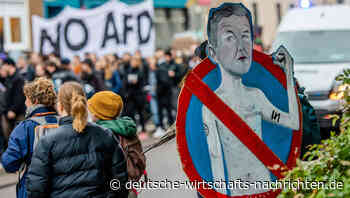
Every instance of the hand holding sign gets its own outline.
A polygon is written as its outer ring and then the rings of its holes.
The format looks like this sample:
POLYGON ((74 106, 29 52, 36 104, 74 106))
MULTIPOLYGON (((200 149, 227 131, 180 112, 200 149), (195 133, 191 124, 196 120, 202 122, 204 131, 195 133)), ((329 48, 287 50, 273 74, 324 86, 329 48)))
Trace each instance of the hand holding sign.
POLYGON ((277 50, 277 51, 272 54, 272 57, 274 61, 274 65, 275 64, 281 67, 284 72, 285 70, 286 75, 292 77, 294 72, 294 68, 293 67, 294 63, 293 59, 284 46, 280 46, 277 50))

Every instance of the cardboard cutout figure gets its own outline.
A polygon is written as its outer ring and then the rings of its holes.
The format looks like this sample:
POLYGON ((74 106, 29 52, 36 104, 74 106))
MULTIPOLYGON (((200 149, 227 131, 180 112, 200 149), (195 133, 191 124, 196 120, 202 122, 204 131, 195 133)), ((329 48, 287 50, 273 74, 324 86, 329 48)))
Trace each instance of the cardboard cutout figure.
MULTIPOLYGON (((252 60, 252 48, 253 42, 251 26, 249 22, 249 13, 242 7, 228 4, 212 12, 209 21, 208 36, 209 34, 209 55, 215 63, 217 63, 220 69, 222 82, 215 92, 227 105, 239 115, 260 138, 262 138, 261 122, 264 120, 277 123, 295 130, 299 130, 299 124, 297 100, 293 81, 292 68, 291 69, 292 60, 287 56, 284 70, 286 73, 289 111, 288 113, 282 111, 276 107, 267 99, 262 91, 256 88, 251 88, 242 84, 242 75, 246 74, 250 68, 252 60)), ((229 180, 241 179, 248 182, 261 181, 271 181, 269 171, 220 121, 204 105, 203 110, 203 123, 208 126, 209 134, 207 138, 211 160, 212 171, 214 180, 226 180, 224 169, 224 162, 228 168, 227 172, 229 180)), ((243 194, 240 189, 233 189, 230 194, 237 195, 243 194)), ((259 189, 250 189, 248 193, 251 194, 259 193, 259 189)))
POLYGON ((293 164, 300 148, 301 120, 299 105, 293 80, 293 61, 284 47, 280 47, 274 55, 274 60, 269 56, 253 51, 253 37, 251 17, 250 12, 242 4, 224 3, 220 7, 210 10, 208 25, 208 42, 207 52, 210 57, 196 67, 186 80, 179 99, 179 107, 177 121, 177 136, 178 148, 185 170, 191 181, 222 182, 227 186, 215 186, 211 189, 204 184, 199 191, 204 197, 232 197, 248 195, 254 197, 264 196, 273 197, 269 189, 257 187, 253 182, 269 182, 282 177, 279 169, 290 168, 293 164), (239 186, 232 186, 234 181, 238 181, 251 185, 239 186), (281 146, 276 140, 286 144, 281 146))

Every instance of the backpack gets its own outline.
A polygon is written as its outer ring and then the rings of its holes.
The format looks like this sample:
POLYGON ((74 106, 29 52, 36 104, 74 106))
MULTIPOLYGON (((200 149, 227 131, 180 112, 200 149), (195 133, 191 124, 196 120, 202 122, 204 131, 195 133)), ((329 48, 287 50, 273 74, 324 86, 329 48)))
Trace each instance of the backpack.
MULTIPOLYGON (((34 129, 34 137, 33 152, 38 142, 41 137, 46 135, 51 129, 58 128, 58 124, 48 123, 46 120, 45 116, 35 116, 37 117, 32 117, 27 120, 30 120, 34 122, 39 124, 34 129)), ((59 118, 55 116, 57 119, 59 118)))
POLYGON ((112 133, 114 134, 118 137, 119 141, 118 141, 120 144, 123 150, 127 163, 127 169, 129 181, 139 181, 142 176, 143 174, 145 178, 145 180, 147 180, 147 176, 145 171, 146 169, 146 158, 143 152, 142 144, 137 135, 130 137, 127 138, 123 136, 112 133))
MULTIPOLYGON (((55 128, 58 128, 58 123, 55 124, 47 122, 45 116, 36 116, 26 119, 29 120, 30 120, 38 124, 34 129, 34 135, 33 152, 35 148, 41 137, 45 136, 51 130, 55 128)), ((24 174, 27 170, 29 165, 26 164, 30 155, 29 156, 30 148, 30 138, 28 137, 27 139, 28 153, 21 165, 19 170, 18 173, 18 182, 16 188, 17 192, 19 188, 20 181, 24 174)), ((57 119, 58 121, 58 116, 53 116, 57 119)))

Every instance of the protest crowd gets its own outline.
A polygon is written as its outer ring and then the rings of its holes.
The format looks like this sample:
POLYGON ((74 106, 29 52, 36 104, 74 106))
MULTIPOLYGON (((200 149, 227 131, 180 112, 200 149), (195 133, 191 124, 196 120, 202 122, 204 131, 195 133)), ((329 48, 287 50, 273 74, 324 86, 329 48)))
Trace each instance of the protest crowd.
MULTIPOLYGON (((22 174, 17 185, 17 197, 42 197, 50 194, 56 197, 65 197, 67 193, 79 193, 88 195, 91 189, 85 188, 78 185, 87 181, 96 179, 110 171, 109 179, 96 181, 96 188, 103 186, 103 182, 116 178, 121 182, 125 182, 132 177, 136 182, 145 170, 145 158, 137 154, 135 165, 131 171, 127 170, 125 160, 130 156, 121 154, 120 148, 124 145, 128 146, 128 140, 119 139, 121 147, 111 143, 111 134, 101 129, 108 129, 122 133, 122 137, 136 137, 138 144, 151 136, 156 139, 162 137, 169 126, 175 122, 177 98, 180 90, 180 82, 189 70, 200 61, 199 57, 194 55, 185 55, 182 51, 157 49, 153 57, 144 58, 141 51, 137 51, 133 54, 125 53, 120 57, 115 54, 111 54, 99 57, 93 53, 85 53, 83 57, 75 56, 70 60, 53 53, 45 56, 35 52, 24 53, 15 61, 6 53, 1 53, 0 66, 0 107, 1 119, 0 136, 1 162, 5 170, 10 173, 18 172, 22 174), (92 151, 94 160, 77 169, 86 173, 86 177, 74 181, 75 173, 70 172, 83 161, 84 155, 91 155, 92 151), (60 136, 47 138, 48 142, 38 144, 36 134, 43 135, 52 126, 63 132, 60 136), (58 188, 65 189, 75 183, 79 186, 68 188, 62 195, 60 191, 47 192, 48 185, 53 185, 58 188), (108 150, 114 150, 112 155, 99 155, 97 149, 108 150), (75 134, 88 133, 89 137, 83 136, 74 140, 75 134), (48 171, 48 163, 54 163, 55 171, 48 171), (50 151, 53 156, 48 156, 48 148, 55 143, 55 148, 50 151), (42 132, 37 132, 38 126, 44 126, 42 132), (96 128, 93 122, 97 123, 102 128, 96 128), (72 127, 67 131, 60 127, 72 127), (99 138, 104 132, 106 137, 99 138), (68 160, 67 156, 75 156, 68 160), (34 152, 35 146, 38 152, 34 152), (68 145, 77 145, 73 147, 68 145)), ((117 193, 119 197, 125 197, 125 188, 111 193, 117 193)), ((97 190, 104 197, 104 190, 97 190)))
POLYGON ((143 138, 147 135, 146 128, 146 123, 153 123, 157 130, 152 135, 157 138, 164 134, 164 129, 175 121, 177 97, 179 91, 178 84, 189 68, 198 63, 198 57, 194 56, 185 56, 182 51, 158 49, 153 57, 143 58, 141 52, 137 51, 133 54, 127 53, 120 57, 114 54, 98 57, 93 53, 86 53, 83 58, 76 56, 71 60, 60 57, 54 53, 44 56, 34 52, 24 54, 16 62, 4 54, 0 60, 1 84, 1 96, 0 100, 1 108, 1 120, 0 147, 3 151, 6 147, 9 136, 14 127, 16 122, 24 119, 25 109, 25 97, 23 93, 23 87, 26 82, 30 82, 39 77, 45 77, 52 80, 56 92, 62 84, 69 81, 79 82, 84 88, 87 98, 90 98, 94 93, 105 90, 112 91, 122 97, 125 104, 122 114, 137 119, 139 136, 143 138))

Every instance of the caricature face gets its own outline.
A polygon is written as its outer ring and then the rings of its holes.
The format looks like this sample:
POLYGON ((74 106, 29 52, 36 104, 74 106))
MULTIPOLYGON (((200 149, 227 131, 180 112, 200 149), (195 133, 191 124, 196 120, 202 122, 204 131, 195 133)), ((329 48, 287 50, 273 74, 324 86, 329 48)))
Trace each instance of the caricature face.
POLYGON ((232 75, 236 75, 241 76, 249 71, 252 59, 252 42, 250 26, 248 19, 244 16, 232 15, 228 17, 224 17, 219 21, 216 35, 217 37, 217 46, 212 48, 213 51, 212 56, 223 68, 227 72, 232 75))

